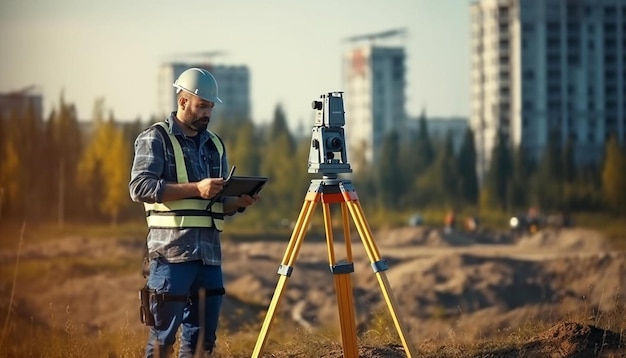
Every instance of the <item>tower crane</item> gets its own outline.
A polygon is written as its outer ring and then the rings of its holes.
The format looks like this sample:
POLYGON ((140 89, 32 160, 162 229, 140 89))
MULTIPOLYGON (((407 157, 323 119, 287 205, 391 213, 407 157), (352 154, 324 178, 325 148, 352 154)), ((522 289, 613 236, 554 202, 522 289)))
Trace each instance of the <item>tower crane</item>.
POLYGON ((394 37, 405 37, 407 33, 406 28, 399 28, 397 29, 393 29, 385 31, 374 33, 357 35, 346 38, 343 42, 350 42, 369 41, 372 45, 378 39, 384 39, 394 37))
POLYGON ((212 51, 204 51, 184 53, 180 53, 171 55, 171 58, 177 61, 184 61, 191 60, 191 62, 195 62, 199 60, 202 62, 210 63, 213 58, 220 56, 224 56, 227 54, 225 51, 217 50, 212 51))

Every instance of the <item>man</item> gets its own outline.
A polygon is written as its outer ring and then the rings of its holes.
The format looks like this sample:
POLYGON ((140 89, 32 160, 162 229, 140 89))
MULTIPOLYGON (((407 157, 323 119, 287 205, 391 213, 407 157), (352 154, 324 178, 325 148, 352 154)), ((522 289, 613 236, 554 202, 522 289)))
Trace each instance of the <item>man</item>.
POLYGON ((146 357, 168 357, 172 354, 178 328, 182 326, 179 357, 193 357, 197 346, 209 354, 215 346, 217 324, 224 290, 221 263, 220 232, 223 228, 224 216, 240 212, 257 200, 258 196, 224 197, 218 196, 224 185, 224 179, 228 174, 228 165, 223 144, 215 134, 206 130, 215 104, 220 102, 217 84, 212 74, 204 69, 190 68, 182 73, 173 85, 177 90, 177 109, 163 122, 153 125, 138 135, 135 142, 135 152, 129 187, 131 198, 135 201, 144 203, 149 229, 147 242, 150 272, 147 284, 149 291, 150 312, 154 317, 146 350, 146 357), (198 300, 205 296, 204 305, 198 300))

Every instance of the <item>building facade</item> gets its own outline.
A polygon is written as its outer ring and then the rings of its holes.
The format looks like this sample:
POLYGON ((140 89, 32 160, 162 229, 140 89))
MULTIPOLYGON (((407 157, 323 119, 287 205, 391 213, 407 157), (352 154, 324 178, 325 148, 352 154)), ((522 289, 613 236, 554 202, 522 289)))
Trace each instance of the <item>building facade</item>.
POLYGON ((164 118, 177 108, 176 94, 173 84, 180 74, 187 69, 192 67, 196 67, 205 69, 212 73, 216 79, 218 84, 218 95, 223 102, 215 106, 212 114, 215 118, 234 119, 251 119, 250 74, 247 66, 237 66, 215 65, 192 63, 173 62, 162 64, 158 70, 158 92, 157 96, 158 118, 164 118))
POLYGON ((344 90, 344 106, 346 114, 346 121, 345 130, 348 149, 348 158, 353 164, 377 161, 385 135, 394 130, 402 134, 406 123, 405 100, 405 52, 403 47, 385 47, 369 45, 354 48, 345 53, 343 62, 344 90))
POLYGON ((0 93, 0 119, 8 120, 13 115, 22 116, 32 111, 38 121, 43 120, 43 98, 38 89, 33 86, 21 90, 10 92, 0 93))
POLYGON ((562 145, 568 142, 573 146, 575 159, 579 165, 600 163, 606 138, 615 134, 622 144, 626 140, 626 0, 479 0, 471 4, 471 105, 470 124, 475 131, 480 175, 484 174, 488 167, 491 153, 500 130, 511 146, 522 148, 534 161, 539 160, 547 144, 557 140, 562 145))

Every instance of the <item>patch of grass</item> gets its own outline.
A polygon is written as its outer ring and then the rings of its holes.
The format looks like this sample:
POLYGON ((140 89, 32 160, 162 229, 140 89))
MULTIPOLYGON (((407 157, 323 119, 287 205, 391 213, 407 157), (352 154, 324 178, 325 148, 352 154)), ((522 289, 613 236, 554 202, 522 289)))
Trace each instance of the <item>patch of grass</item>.
MULTIPOLYGON (((144 222, 130 222, 115 226, 95 224, 79 223, 66 224, 61 228, 57 225, 52 223, 44 224, 25 224, 26 229, 24 233, 24 239, 28 244, 51 241, 62 238, 66 239, 71 238, 82 239, 87 237, 91 240, 117 238, 140 238, 145 240, 147 230, 144 222)), ((20 234, 20 227, 15 223, 4 223, 0 228, 0 249, 15 249, 17 240, 20 234)))
MULTIPOLYGON (((85 336, 81 331, 81 327, 76 326, 72 320, 71 314, 68 309, 65 317, 52 317, 50 326, 36 321, 31 317, 24 317, 12 313, 10 323, 7 329, 5 342, 0 347, 0 357, 47 357, 51 358, 74 357, 101 357, 138 358, 143 357, 144 345, 144 332, 131 331, 127 326, 120 327, 106 331, 101 331, 96 335, 85 336)), ((0 311, 5 313, 9 310, 5 301, 0 301, 0 311)), ((5 319, 4 314, 0 318, 5 319)))
MULTIPOLYGON (((85 277, 105 272, 111 275, 116 275, 137 272, 139 265, 136 258, 130 257, 105 257, 96 259, 88 256, 82 257, 77 257, 73 256, 69 257, 57 256, 58 257, 44 259, 40 258, 26 259, 21 260, 19 269, 17 273, 17 278, 18 282, 64 278, 62 279, 85 277)), ((5 282, 9 281, 12 277, 14 269, 11 262, 4 265, 0 265, 0 278, 5 282)))
POLYGON ((574 225, 581 227, 585 227, 602 233, 607 239, 613 249, 621 251, 626 251, 626 218, 608 214, 588 213, 580 213, 575 215, 574 216, 574 225))

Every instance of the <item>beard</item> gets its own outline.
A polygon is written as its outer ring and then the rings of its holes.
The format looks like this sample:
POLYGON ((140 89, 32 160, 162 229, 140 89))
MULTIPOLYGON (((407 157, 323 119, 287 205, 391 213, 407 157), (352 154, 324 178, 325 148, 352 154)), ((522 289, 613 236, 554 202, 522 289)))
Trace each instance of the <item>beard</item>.
POLYGON ((188 127, 197 132, 204 131, 206 130, 208 125, 210 121, 210 117, 203 116, 205 117, 193 118, 191 119, 187 125, 188 125, 188 127))

